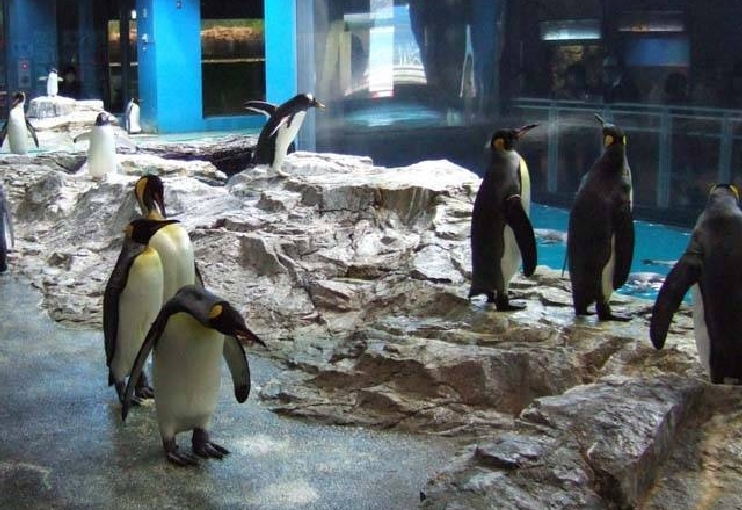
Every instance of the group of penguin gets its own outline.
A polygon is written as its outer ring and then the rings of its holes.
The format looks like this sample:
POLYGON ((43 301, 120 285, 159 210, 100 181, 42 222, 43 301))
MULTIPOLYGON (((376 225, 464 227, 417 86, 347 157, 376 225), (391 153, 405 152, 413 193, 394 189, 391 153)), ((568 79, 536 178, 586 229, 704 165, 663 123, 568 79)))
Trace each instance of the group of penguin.
POLYGON ((208 432, 211 419, 216 407, 221 372, 220 358, 225 357, 232 377, 237 402, 245 402, 250 392, 250 371, 243 344, 254 342, 265 345, 246 325, 244 319, 230 303, 206 290, 195 262, 192 244, 185 228, 175 219, 166 219, 163 182, 158 176, 142 176, 134 185, 134 192, 143 216, 130 222, 126 227, 121 252, 104 290, 103 323, 109 386, 113 386, 122 404, 122 417, 125 421, 131 405, 139 405, 142 399, 154 398, 158 424, 167 460, 177 465, 195 465, 198 457, 222 458, 229 450, 210 441, 208 432), (177 433, 192 430, 192 454, 179 449, 176 440, 177 433), (146 360, 153 351, 153 389, 144 372, 146 360))
MULTIPOLYGON (((650 324, 650 336, 653 346, 659 350, 663 347, 673 317, 687 291, 692 287, 694 294, 694 331, 698 355, 712 382, 742 384, 742 272, 742 214, 739 192, 732 184, 717 184, 712 187, 707 205, 699 217, 686 250, 665 279, 654 304, 650 324)), ((566 254, 572 291, 573 308, 577 316, 588 316, 588 307, 594 303, 599 320, 628 321, 630 317, 611 312, 609 302, 612 293, 627 281, 633 256, 635 237, 632 208, 633 204, 632 176, 626 153, 627 138, 618 126, 606 122, 596 114, 602 133, 603 151, 581 180, 569 217, 566 254)), ((534 273, 537 261, 534 230, 529 219, 530 197, 530 180, 526 161, 516 150, 515 143, 537 125, 495 131, 490 142, 490 161, 475 199, 471 222, 471 252, 472 272, 469 298, 482 294, 501 311, 521 309, 526 305, 509 301, 507 287, 522 263, 524 275, 528 277, 534 273)))

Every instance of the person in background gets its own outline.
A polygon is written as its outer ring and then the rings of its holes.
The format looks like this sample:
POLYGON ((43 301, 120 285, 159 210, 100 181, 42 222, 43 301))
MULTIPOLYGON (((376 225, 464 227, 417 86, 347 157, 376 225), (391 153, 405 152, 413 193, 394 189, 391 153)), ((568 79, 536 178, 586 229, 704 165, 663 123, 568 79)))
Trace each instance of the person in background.
POLYGON ((580 62, 576 62, 571 64, 566 68, 564 78, 564 86, 555 92, 555 98, 562 100, 585 101, 588 96, 588 91, 586 79, 586 70, 584 65, 580 62))
POLYGON ((624 68, 612 54, 603 59, 601 77, 602 87, 602 95, 604 103, 629 103, 638 102, 639 98, 639 94, 637 85, 626 72, 624 68))

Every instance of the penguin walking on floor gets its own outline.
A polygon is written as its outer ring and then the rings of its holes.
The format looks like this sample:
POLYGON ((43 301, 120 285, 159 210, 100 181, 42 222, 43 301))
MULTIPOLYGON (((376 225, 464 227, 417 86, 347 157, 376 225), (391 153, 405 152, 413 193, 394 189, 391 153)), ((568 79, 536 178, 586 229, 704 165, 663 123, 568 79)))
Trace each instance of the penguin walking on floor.
MULTIPOLYGON (((138 219, 131 222, 125 229, 126 235, 121 252, 105 288, 103 304, 103 319, 106 359, 109 370, 108 377, 108 386, 113 385, 122 403, 126 386, 126 377, 132 366, 151 324, 155 319, 163 303, 162 299, 164 283, 163 266, 157 251, 149 245, 149 240, 159 230, 178 221, 138 219)), ((155 397, 144 372, 135 381, 136 397, 131 403, 138 405, 141 399, 155 397)))
POLYGON ((689 288, 693 288, 693 306, 694 332, 698 356, 713 384, 722 384, 728 382, 742 385, 742 313, 742 212, 737 188, 728 184, 719 184, 712 188, 707 204, 697 221, 686 250, 667 276, 656 298, 650 323, 650 336, 653 346, 657 349, 663 348, 672 318, 689 288))
POLYGON ((5 196, 4 189, 0 182, 0 273, 7 271, 7 252, 14 247, 14 241, 11 210, 8 202, 5 196))
POLYGON ((476 196, 471 221, 471 250, 472 272, 469 298, 479 294, 486 294, 488 302, 495 302, 498 311, 522 309, 526 305, 509 303, 507 288, 511 280, 520 267, 522 260, 524 274, 529 277, 534 273, 537 261, 536 244, 534 231, 529 219, 530 199, 530 179, 526 162, 515 149, 515 142, 537 125, 533 124, 516 129, 497 130, 492 136, 490 144, 491 156, 489 165, 476 196))
POLYGON ((154 351, 154 380, 157 396, 155 403, 158 424, 167 460, 179 466, 198 464, 197 456, 205 458, 220 458, 229 453, 227 449, 210 441, 208 432, 217 401, 221 373, 220 358, 225 356, 233 381, 236 400, 241 403, 247 400, 250 389, 250 370, 242 343, 255 342, 266 345, 249 330, 239 312, 226 301, 197 286, 185 286, 171 299, 165 303, 146 336, 132 369, 122 409, 122 419, 126 420, 134 386, 131 381, 136 381, 142 372, 145 361, 150 352, 154 351), (179 450, 176 440, 177 433, 192 430, 192 447, 194 455, 179 450))
POLYGON ((12 99, 11 106, 0 135, 0 146, 2 146, 7 134, 11 154, 26 154, 28 151, 28 134, 30 133, 36 147, 39 148, 39 143, 35 129, 28 120, 25 114, 25 101, 26 97, 24 92, 20 91, 15 93, 12 99))
POLYGON ((263 101, 249 101, 243 104, 245 109, 264 114, 268 119, 260 133, 257 145, 253 154, 253 164, 258 165, 268 165, 277 175, 286 176, 281 170, 281 166, 301 127, 308 109, 312 107, 325 108, 323 104, 319 103, 311 94, 299 94, 288 101, 278 106, 263 101))
POLYGON ((631 173, 626 154, 626 138, 619 127, 605 122, 600 116, 595 115, 602 127, 603 152, 583 179, 576 196, 569 218, 567 242, 567 254, 575 313, 579 316, 588 314, 587 308, 595 301, 599 320, 630 320, 630 318, 610 312, 609 299, 614 290, 622 286, 628 279, 634 250, 635 236, 632 209, 633 194, 631 173))
MULTIPOLYGON (((197 285, 203 287, 203 280, 195 259, 193 246, 188 233, 184 227, 176 222, 162 228, 155 233, 149 243, 158 253, 162 261, 164 274, 163 303, 172 298, 180 287, 187 285, 197 285)), ((164 195, 164 186, 160 177, 155 175, 147 175, 142 177, 135 183, 134 190, 136 198, 143 215, 147 218, 157 220, 162 220, 166 218, 164 195)))
POLYGON ((131 98, 127 105, 125 115, 125 128, 128 134, 136 134, 142 132, 141 123, 140 124, 141 119, 140 108, 137 98, 131 98))
POLYGON ((89 141, 89 146, 87 156, 88 173, 95 179, 100 179, 111 173, 117 173, 116 145, 120 145, 136 151, 136 145, 126 138, 117 134, 114 128, 115 116, 103 111, 98 114, 95 124, 90 131, 82 133, 75 137, 74 142, 89 141))

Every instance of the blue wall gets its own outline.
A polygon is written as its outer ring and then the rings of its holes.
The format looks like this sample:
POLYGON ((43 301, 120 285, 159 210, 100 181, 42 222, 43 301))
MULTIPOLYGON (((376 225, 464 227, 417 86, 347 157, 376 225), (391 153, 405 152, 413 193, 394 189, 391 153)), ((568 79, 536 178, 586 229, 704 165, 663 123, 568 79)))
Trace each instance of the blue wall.
POLYGON ((8 43, 6 51, 7 65, 7 78, 10 91, 23 90, 30 96, 43 95, 47 92, 45 82, 39 81, 39 77, 47 75, 49 67, 57 66, 56 3, 45 0, 6 0, 8 4, 9 19, 6 25, 7 29, 6 39, 8 43), (28 76, 29 80, 23 83, 19 82, 19 60, 25 60, 29 61, 28 76))
POLYGON ((297 94, 296 43, 296 13, 295 0, 265 0, 265 27, 266 49, 266 97, 269 102, 282 103, 297 94))

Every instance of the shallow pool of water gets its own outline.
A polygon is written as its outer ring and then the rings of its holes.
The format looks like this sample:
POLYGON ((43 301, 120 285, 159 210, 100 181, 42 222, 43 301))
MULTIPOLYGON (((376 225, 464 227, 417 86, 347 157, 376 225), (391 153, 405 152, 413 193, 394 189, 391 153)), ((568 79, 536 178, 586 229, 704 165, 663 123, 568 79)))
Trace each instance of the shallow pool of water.
MULTIPOLYGON (((636 239, 630 281, 618 291, 622 293, 653 300, 673 264, 685 251, 691 234, 690 230, 640 221, 635 221, 636 239)), ((531 209, 531 221, 537 232, 538 248, 538 263, 554 269, 563 269, 566 246, 565 242, 569 216, 569 210, 541 205, 533 205, 531 209)), ((688 294, 686 300, 690 299, 688 294)))

